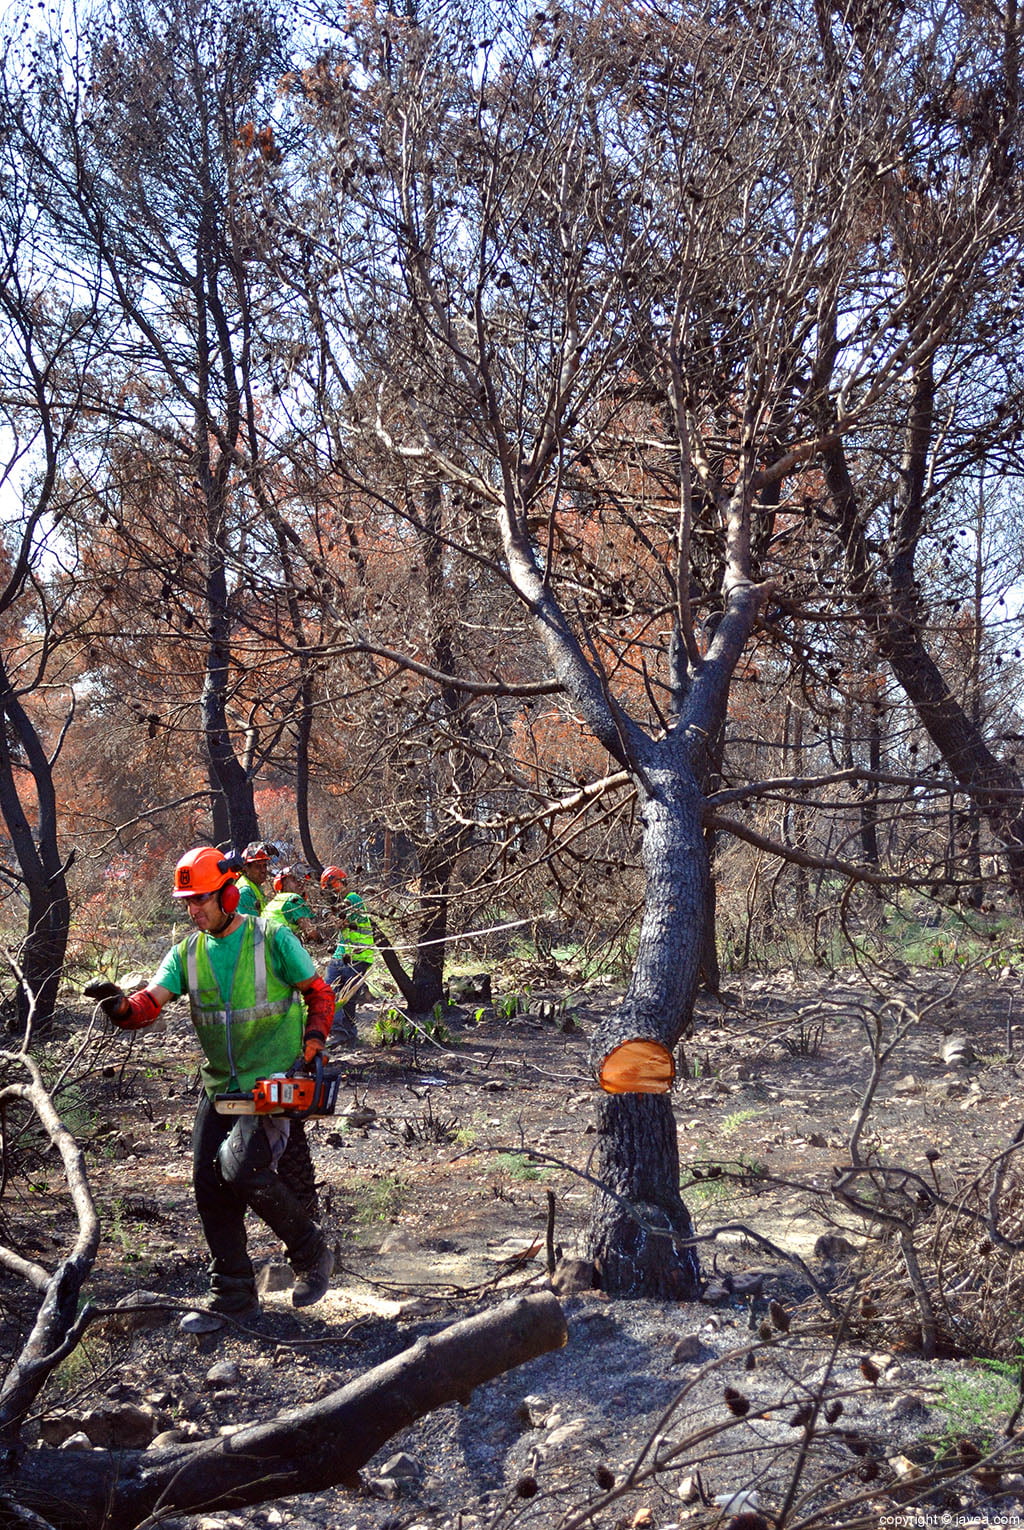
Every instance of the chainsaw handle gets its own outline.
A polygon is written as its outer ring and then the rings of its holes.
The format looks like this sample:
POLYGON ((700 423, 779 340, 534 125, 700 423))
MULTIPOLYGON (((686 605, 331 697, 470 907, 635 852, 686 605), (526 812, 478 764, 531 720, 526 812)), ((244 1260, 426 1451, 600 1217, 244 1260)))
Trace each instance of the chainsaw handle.
MULTIPOLYGON (((286 1077, 294 1077, 300 1073, 310 1073, 309 1065, 301 1054, 287 1070, 286 1077)), ((313 1070, 313 1076, 318 1088, 322 1083, 324 1068, 322 1049, 315 1055, 313 1070)))

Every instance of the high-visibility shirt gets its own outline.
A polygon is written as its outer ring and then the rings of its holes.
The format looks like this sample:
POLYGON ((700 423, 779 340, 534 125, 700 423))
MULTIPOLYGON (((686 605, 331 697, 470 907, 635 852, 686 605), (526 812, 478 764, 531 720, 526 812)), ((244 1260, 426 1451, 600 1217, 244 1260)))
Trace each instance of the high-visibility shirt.
POLYGON ((343 930, 339 932, 338 941, 333 953, 334 959, 357 964, 370 965, 374 960, 373 937, 371 924, 362 896, 350 892, 345 898, 343 907, 349 922, 343 930))
POLYGON ((313 909, 300 894, 292 892, 282 892, 277 894, 266 903, 263 912, 263 917, 266 922, 276 924, 283 924, 301 937, 299 922, 304 919, 314 919, 313 909))
POLYGON ((243 918, 237 930, 218 938, 196 930, 168 952, 153 981, 174 994, 188 993, 192 1020, 205 1059, 200 1072, 208 1096, 230 1088, 249 1090, 256 1079, 287 1070, 301 1052, 305 1021, 305 1005, 295 985, 316 975, 314 963, 295 936, 286 927, 271 925, 258 918, 243 918))
POLYGON ((261 887, 247 876, 243 874, 237 878, 237 885, 239 892, 238 912, 242 914, 259 916, 265 912, 266 896, 261 887))

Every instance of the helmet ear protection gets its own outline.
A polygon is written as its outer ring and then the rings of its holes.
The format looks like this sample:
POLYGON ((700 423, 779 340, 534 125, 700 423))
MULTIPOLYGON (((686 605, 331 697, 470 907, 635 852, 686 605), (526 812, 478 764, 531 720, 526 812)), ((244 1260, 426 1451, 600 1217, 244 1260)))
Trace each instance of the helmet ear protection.
POLYGON ((219 899, 220 907, 226 915, 234 915, 237 910, 240 898, 240 892, 236 883, 232 881, 220 888, 219 899))

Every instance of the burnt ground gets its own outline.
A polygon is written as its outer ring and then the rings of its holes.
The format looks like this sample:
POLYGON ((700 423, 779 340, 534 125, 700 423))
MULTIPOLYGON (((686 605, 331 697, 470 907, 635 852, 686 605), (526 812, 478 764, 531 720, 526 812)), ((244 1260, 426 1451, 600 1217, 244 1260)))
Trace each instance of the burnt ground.
MULTIPOLYGON (((563 1295, 571 1341, 397 1435, 362 1471, 363 1485, 166 1523, 194 1527, 288 1524, 332 1530, 473 1530, 507 1525, 688 1526, 721 1521, 720 1497, 752 1490, 771 1514, 791 1499, 788 1522, 879 1524, 917 1495, 952 1524, 1024 1523, 1016 1447, 988 1474, 975 1461, 997 1441, 1017 1389, 971 1361, 968 1350, 1012 1351, 1017 1286, 984 1291, 988 1326, 939 1324, 940 1360, 921 1360, 912 1292, 892 1280, 889 1247, 830 1193, 871 1068, 870 1015, 882 1014, 884 1042, 909 1005, 916 1017, 886 1066, 860 1144, 868 1159, 904 1166, 948 1191, 966 1184, 1011 1141, 1021 1116, 1017 977, 904 972, 898 980, 790 974, 732 980, 722 1000, 702 1000, 674 1094, 686 1198, 698 1224, 709 1299, 686 1306, 614 1301, 586 1288, 563 1295), (846 1343, 834 1350, 814 1281, 852 1316, 846 1343), (850 1267, 822 1258, 821 1235, 843 1236, 868 1253, 850 1267), (807 1428, 806 1403, 825 1397, 833 1406, 807 1428), (922 1479, 947 1447, 945 1482, 922 1479), (957 1061, 942 1057, 955 1037, 971 1041, 957 1061), (797 1447, 813 1435, 796 1488, 797 1447), (947 1454, 966 1434, 975 1452, 947 1454)), ((333 1290, 317 1307, 296 1313, 286 1291, 269 1291, 257 1323, 198 1339, 167 1325, 132 1333, 103 1324, 53 1379, 32 1430, 52 1440, 90 1428, 89 1412, 140 1403, 157 1430, 202 1439, 317 1398, 449 1323, 545 1280, 545 1228, 553 1195, 557 1244, 576 1255, 591 1192, 584 1178, 593 1145, 593 1091, 586 1069, 586 1036, 619 991, 603 983, 571 991, 549 975, 517 1018, 455 1012, 450 1043, 377 1049, 367 1044, 374 1008, 362 1007, 363 1045, 347 1054, 339 1114, 310 1128, 325 1217, 340 1252, 333 1290)), ((187 1303, 204 1290, 204 1251, 190 1199, 188 1139, 196 1085, 194 1046, 183 1005, 162 1026, 129 1042, 101 1027, 89 1034, 59 1098, 63 1114, 83 1143, 105 1236, 88 1294, 104 1306, 141 1291, 187 1303)), ((12 1134, 13 1173, 4 1189, 5 1242, 50 1266, 71 1227, 56 1156, 12 1134)), ((29 1292, 1 1277, 4 1354, 11 1354, 33 1311, 29 1292)), ((280 1250, 253 1220, 254 1258, 276 1267, 280 1250)), ((88 1015, 71 1016, 61 1047, 81 1042, 88 1015)))

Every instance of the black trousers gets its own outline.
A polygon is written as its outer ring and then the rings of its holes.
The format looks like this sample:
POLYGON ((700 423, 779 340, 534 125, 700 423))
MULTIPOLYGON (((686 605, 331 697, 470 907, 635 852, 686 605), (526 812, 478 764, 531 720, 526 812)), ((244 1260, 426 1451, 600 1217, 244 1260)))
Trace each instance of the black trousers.
POLYGON ((193 1129, 193 1182, 196 1204, 211 1258, 210 1281, 214 1294, 244 1295, 255 1291, 254 1273, 247 1247, 245 1216, 248 1209, 255 1211, 285 1246, 288 1261, 298 1270, 306 1269, 316 1259, 323 1233, 297 1198, 274 1170, 272 1145, 260 1117, 219 1115, 205 1093, 199 1102, 193 1129))

